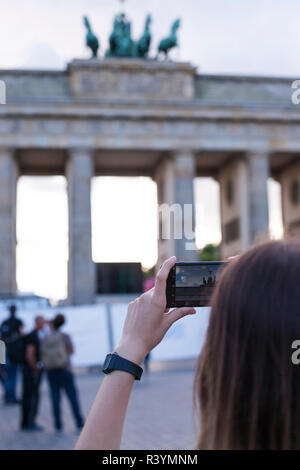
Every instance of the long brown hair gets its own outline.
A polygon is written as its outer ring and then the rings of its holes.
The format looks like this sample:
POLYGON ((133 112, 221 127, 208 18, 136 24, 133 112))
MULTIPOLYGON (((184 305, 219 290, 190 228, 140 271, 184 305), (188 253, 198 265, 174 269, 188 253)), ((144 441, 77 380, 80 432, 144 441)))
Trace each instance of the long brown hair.
POLYGON ((198 361, 195 382, 195 397, 200 411, 200 436, 197 448, 208 449, 300 449, 300 366, 294 365, 291 360, 293 340, 300 339, 300 243, 278 242, 264 244, 253 248, 228 264, 221 276, 213 296, 210 320, 204 347, 198 361))

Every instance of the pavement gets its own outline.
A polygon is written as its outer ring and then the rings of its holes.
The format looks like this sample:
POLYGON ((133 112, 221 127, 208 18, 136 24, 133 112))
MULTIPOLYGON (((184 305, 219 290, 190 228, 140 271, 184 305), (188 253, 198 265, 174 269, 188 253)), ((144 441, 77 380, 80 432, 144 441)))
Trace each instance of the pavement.
MULTIPOLYGON (((196 426, 197 421, 195 412, 193 408, 193 388, 194 364, 190 362, 184 363, 152 364, 150 375, 139 382, 135 382, 128 409, 124 430, 121 448, 129 450, 143 449, 147 450, 172 449, 195 449, 197 437, 196 426)), ((62 404, 64 428, 63 435, 57 436, 54 433, 47 381, 44 377, 41 388, 41 398, 39 415, 37 421, 45 429, 41 432, 30 433, 19 430, 20 409, 18 405, 10 406, 0 405, 0 449, 18 450, 25 449, 31 450, 73 449, 77 439, 75 428, 69 405, 64 395, 62 404)), ((76 373, 76 380, 79 392, 83 413, 86 418, 104 375, 98 371, 90 372, 76 373)))

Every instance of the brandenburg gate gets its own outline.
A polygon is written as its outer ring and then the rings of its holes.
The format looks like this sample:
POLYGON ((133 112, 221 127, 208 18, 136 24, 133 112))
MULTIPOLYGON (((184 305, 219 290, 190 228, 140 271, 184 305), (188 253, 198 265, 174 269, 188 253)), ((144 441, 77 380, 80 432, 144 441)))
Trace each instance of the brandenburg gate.
MULTIPOLYGON (((211 176, 220 183, 222 236, 222 257, 237 254, 268 235, 268 206, 267 181, 270 175, 281 183, 283 220, 287 232, 300 226, 300 115, 297 106, 291 104, 291 80, 278 78, 208 75, 200 73, 190 64, 164 61, 107 57, 103 59, 74 60, 62 71, 0 70, 0 79, 6 83, 7 103, 0 106, 0 292, 14 292, 16 287, 15 251, 16 247, 16 186, 19 175, 66 175, 68 186, 69 216, 69 266, 68 270, 69 300, 71 304, 93 303, 95 291, 95 272, 91 254, 91 218, 90 201, 91 179, 96 175, 149 176, 157 182, 159 204, 194 204, 193 178, 201 176, 211 176)), ((159 261, 173 253, 181 260, 195 259, 196 251, 186 251, 184 238, 180 240, 159 240, 159 261)))

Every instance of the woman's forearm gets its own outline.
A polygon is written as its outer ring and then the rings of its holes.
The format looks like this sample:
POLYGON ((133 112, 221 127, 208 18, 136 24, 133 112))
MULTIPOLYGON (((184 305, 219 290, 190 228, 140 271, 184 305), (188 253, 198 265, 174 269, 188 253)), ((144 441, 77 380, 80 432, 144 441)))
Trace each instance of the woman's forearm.
POLYGON ((83 430, 76 446, 76 450, 118 450, 120 446, 124 421, 128 403, 134 379, 133 375, 120 371, 115 371, 104 378, 83 430))
MULTIPOLYGON (((99 390, 83 430, 77 443, 75 449, 78 450, 116 450, 120 449, 121 437, 127 408, 134 380, 134 376, 126 372, 120 371, 114 371, 108 375, 105 376, 99 390)), ((116 348, 116 352, 120 355, 138 364, 142 362, 142 357, 131 352, 127 353, 120 348, 116 348)))

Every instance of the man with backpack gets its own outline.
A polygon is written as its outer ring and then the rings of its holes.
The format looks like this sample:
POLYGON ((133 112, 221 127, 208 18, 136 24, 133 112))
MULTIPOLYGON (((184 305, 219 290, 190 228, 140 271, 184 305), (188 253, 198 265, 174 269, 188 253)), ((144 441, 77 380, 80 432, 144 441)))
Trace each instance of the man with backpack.
POLYGON ((77 428, 80 432, 84 424, 80 409, 77 391, 75 386, 73 373, 71 368, 70 357, 73 354, 74 350, 70 336, 60 331, 60 329, 65 322, 65 318, 62 314, 58 314, 49 324, 52 332, 46 336, 42 344, 42 360, 44 368, 47 372, 53 411, 55 429, 57 434, 62 434, 61 408, 60 404, 61 390, 64 389, 69 400, 77 428))
POLYGON ((23 324, 21 320, 16 317, 16 306, 12 304, 9 308, 10 315, 1 325, 0 331, 1 335, 0 335, 6 345, 6 362, 3 373, 3 383, 5 391, 5 403, 9 405, 19 403, 16 396, 16 389, 17 379, 18 365, 22 363, 23 357, 23 324))

